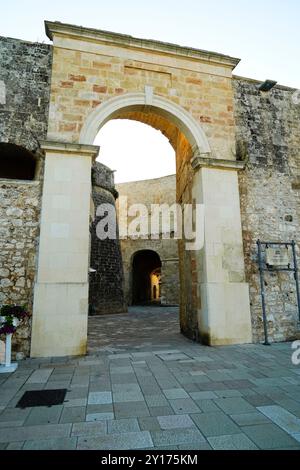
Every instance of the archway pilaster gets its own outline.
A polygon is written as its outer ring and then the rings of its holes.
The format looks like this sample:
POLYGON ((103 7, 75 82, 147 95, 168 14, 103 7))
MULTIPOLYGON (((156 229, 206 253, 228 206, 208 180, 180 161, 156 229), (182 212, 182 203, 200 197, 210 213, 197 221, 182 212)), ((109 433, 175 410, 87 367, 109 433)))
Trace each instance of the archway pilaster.
POLYGON ((204 205, 204 245, 195 256, 197 283, 197 296, 199 300, 197 306, 198 326, 200 339, 204 344, 217 345, 247 343, 252 342, 252 333, 250 311, 249 286, 245 281, 245 274, 238 179, 238 171, 245 167, 245 162, 209 158, 197 155, 192 161, 194 173, 192 194, 195 202, 204 205))
POLYGON ((74 355, 85 354, 87 338, 88 282, 89 252, 89 224, 91 188, 91 167, 93 159, 97 156, 100 147, 57 142, 42 142, 41 147, 45 152, 45 167, 41 219, 41 224, 37 274, 34 292, 33 316, 31 346, 31 357, 38 357, 74 355))

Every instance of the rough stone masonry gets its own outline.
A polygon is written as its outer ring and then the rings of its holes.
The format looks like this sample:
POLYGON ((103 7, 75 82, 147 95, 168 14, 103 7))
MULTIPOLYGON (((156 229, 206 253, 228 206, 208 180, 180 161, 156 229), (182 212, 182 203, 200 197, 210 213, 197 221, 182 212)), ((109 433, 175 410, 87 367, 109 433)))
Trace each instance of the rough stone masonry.
MULTIPOLYGON (((254 341, 262 340, 263 336, 259 279, 257 265, 257 255, 256 240, 285 242, 293 239, 298 241, 298 254, 299 256, 300 191, 300 104, 296 105, 293 98, 294 90, 278 85, 268 93, 260 92, 255 81, 236 77, 234 81, 237 142, 239 158, 248 160, 245 171, 239 173, 242 222, 247 281, 250 285, 250 294, 254 341)), ((276 273, 267 273, 265 277, 268 326, 273 340, 280 341, 294 338, 298 327, 297 303, 293 273, 280 272, 276 273)))
MULTIPOLYGON (((269 92, 258 91, 259 82, 245 78, 234 77, 233 83, 234 109, 234 127, 236 138, 238 159, 247 161, 246 170, 239 172, 239 181, 246 276, 250 289, 253 341, 261 341, 263 336, 256 248, 255 242, 258 238, 273 241, 288 241, 294 238, 298 243, 297 253, 299 257, 300 178, 300 106, 291 99, 295 90, 278 85, 269 92)), ((2 97, 0 104, 0 167, 5 144, 9 143, 28 150, 35 156, 37 162, 35 176, 32 181, 0 178, 0 303, 12 302, 27 305, 31 313, 39 240, 39 228, 44 168, 39 142, 46 139, 48 124, 48 117, 53 47, 48 45, 1 37, 0 42, 0 81, 2 97)), ((95 266, 97 275, 90 274, 90 308, 93 313, 116 312, 126 309, 123 286, 124 278, 121 254, 119 243, 100 243, 95 237, 95 223, 91 223, 91 267, 95 266)), ((299 330, 296 303, 295 284, 291 274, 266 274, 268 317, 271 340, 282 341, 294 338, 299 330)), ((139 75, 141 87, 151 78, 158 92, 170 86, 171 74, 144 70, 134 62, 127 64, 123 77, 120 63, 109 65, 98 62, 99 77, 105 75, 108 81, 111 73, 111 88, 98 83, 92 84, 93 92, 86 90, 77 101, 78 110, 93 99, 95 107, 112 89, 118 94, 126 92, 126 83, 130 84, 134 73, 139 75), (124 83, 124 88, 113 85, 120 82, 124 83)), ((111 201, 114 205, 117 195, 110 170, 96 165, 93 171, 93 197, 95 205, 102 201, 111 201)), ((210 107, 215 105, 203 99, 203 84, 195 77, 189 77, 191 90, 189 100, 197 100, 197 93, 201 94, 204 110, 198 117, 206 132, 210 134, 210 107)), ((30 351, 30 337, 31 325, 29 321, 14 338, 14 352, 28 355, 30 351)), ((86 61, 86 73, 75 75, 65 81, 65 87, 74 90, 83 83, 86 88, 89 71, 88 53, 81 59, 86 61)), ((77 132, 77 125, 73 121, 77 115, 64 115, 57 124, 58 133, 77 132)), ((228 116, 224 114, 224 122, 218 117, 220 129, 226 124, 228 116)), ((180 77, 174 85, 181 91, 180 77)), ((70 55, 65 61, 80 60, 70 55)), ((156 126, 156 122, 149 118, 149 124, 156 126)), ((221 139, 218 151, 222 154, 221 139)), ((219 87, 226 86, 221 83, 215 83, 219 87)), ((60 74, 56 71, 56 81, 60 74)), ((165 186, 162 178, 162 191, 165 186)))
MULTIPOLYGON (((0 104, 0 171, 4 144, 9 143, 17 146, 28 150, 34 153, 38 163, 34 181, 25 181, 13 179, 0 179, 0 304, 11 303, 26 305, 30 313, 32 312, 33 290, 36 268, 36 257, 39 240, 39 225, 44 164, 43 155, 39 148, 39 140, 46 139, 49 101, 52 54, 52 50, 50 46, 43 44, 35 44, 14 39, 0 37, 0 81, 2 89, 2 104, 0 104)), ((23 355, 28 355, 30 351, 31 322, 21 327, 13 337, 13 350, 23 355)))

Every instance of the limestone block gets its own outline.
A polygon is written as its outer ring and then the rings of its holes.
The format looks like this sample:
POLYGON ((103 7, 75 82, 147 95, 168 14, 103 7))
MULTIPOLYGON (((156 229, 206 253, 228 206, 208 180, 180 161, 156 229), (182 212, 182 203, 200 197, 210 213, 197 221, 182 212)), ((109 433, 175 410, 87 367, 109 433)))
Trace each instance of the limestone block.
POLYGON ((86 353, 87 331, 88 289, 88 283, 66 284, 41 284, 37 283, 35 286, 31 349, 31 357, 38 357, 76 355, 82 355, 86 353))
POLYGON ((252 342, 252 333, 250 312, 249 299, 249 288, 247 283, 210 283, 208 284, 202 284, 200 289, 203 309, 199 314, 199 320, 200 334, 206 344, 214 345, 237 344, 248 343, 252 342))

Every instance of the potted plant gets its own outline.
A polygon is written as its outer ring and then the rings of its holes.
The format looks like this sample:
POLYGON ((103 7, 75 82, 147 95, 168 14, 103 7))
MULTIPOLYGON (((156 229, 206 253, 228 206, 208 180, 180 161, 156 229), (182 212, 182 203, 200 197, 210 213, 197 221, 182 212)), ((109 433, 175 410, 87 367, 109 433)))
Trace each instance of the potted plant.
POLYGON ((17 367, 17 363, 11 364, 11 343, 12 335, 16 330, 22 321, 30 315, 28 313, 24 307, 16 305, 3 305, 0 309, 0 337, 5 335, 5 364, 0 366, 0 373, 5 373, 14 372, 17 367))

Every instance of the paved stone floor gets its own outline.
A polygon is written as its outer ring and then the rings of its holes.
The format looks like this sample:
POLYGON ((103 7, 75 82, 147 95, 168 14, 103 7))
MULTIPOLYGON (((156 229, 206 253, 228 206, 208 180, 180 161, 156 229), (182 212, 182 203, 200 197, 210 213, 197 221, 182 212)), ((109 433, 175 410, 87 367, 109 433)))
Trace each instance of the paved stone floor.
POLYGON ((229 346, 214 348, 206 347, 189 341, 179 334, 177 308, 132 308, 129 314, 91 318, 89 324, 90 332, 89 355, 85 357, 30 359, 22 361, 14 374, 0 376, 0 449, 165 449, 300 449, 300 366, 294 366, 291 361, 291 344, 229 346), (68 388, 64 404, 51 407, 16 408, 16 404, 26 390, 68 388))

